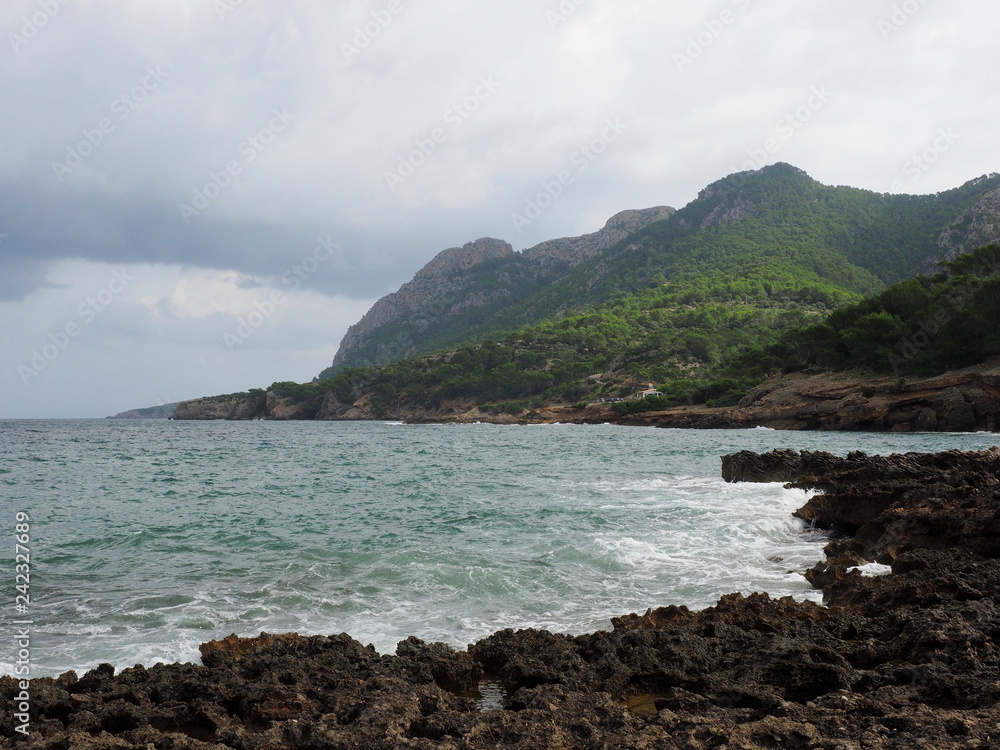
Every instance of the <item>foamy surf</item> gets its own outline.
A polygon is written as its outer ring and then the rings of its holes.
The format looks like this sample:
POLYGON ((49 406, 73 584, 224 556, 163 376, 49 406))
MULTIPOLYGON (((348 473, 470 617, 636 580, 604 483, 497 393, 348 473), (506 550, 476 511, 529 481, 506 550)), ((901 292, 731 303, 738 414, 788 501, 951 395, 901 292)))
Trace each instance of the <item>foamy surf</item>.
POLYGON ((672 603, 705 608, 732 591, 766 591, 775 597, 818 598, 801 574, 821 559, 824 539, 791 518, 808 494, 774 485, 730 485, 719 479, 720 455, 743 449, 802 448, 840 453, 987 448, 994 436, 811 434, 758 430, 695 432, 603 426, 553 425, 533 431, 491 425, 405 426, 393 423, 123 423, 99 422, 0 423, 0 464, 8 503, 32 515, 33 604, 35 676, 86 670, 106 661, 118 667, 198 659, 197 644, 236 632, 346 633, 387 653, 409 635, 462 647, 503 628, 539 628, 572 633, 610 627, 610 617, 672 603))

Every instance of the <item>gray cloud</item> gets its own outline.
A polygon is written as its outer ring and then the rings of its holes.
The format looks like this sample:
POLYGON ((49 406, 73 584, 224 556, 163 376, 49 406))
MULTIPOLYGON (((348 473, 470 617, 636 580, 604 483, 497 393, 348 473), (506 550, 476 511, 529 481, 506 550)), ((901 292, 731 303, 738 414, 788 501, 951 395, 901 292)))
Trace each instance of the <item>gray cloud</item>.
MULTIPOLYGON (((658 0, 512 0, 506 4, 428 0, 352 0, 340 3, 215 0, 9 0, 0 12, 0 235, 0 298, 9 316, 25 315, 33 301, 59 299, 59 269, 75 261, 236 272, 274 285, 325 236, 341 248, 301 285, 346 312, 341 299, 362 306, 399 286, 438 251, 485 235, 507 239, 520 249, 550 238, 592 231, 621 209, 688 202, 707 183, 757 162, 790 161, 823 182, 919 193, 946 189, 999 167, 994 124, 1000 114, 995 45, 1000 19, 969 0, 941 3, 850 0, 836 4, 725 0, 711 6, 658 0), (551 206, 525 227, 511 218, 566 170, 572 178, 551 206), (959 137, 928 169, 913 173, 910 160, 930 147, 942 127, 959 137), (624 124, 619 138, 598 142, 609 120, 624 124), (815 88, 830 92, 818 108, 808 104, 815 88), (601 148, 593 160, 580 151, 601 148)), ((323 347, 333 348, 352 319, 327 319, 323 347)), ((206 320, 176 323, 172 335, 202 341, 206 320)), ((107 345, 96 330, 86 348, 99 358, 107 345)), ((167 288, 149 295, 167 299, 167 288)))

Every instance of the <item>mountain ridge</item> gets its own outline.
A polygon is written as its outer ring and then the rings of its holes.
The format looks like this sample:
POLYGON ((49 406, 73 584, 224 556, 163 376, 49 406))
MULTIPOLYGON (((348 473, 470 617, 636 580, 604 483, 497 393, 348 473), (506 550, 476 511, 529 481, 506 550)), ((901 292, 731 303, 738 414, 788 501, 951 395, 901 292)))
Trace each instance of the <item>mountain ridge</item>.
POLYGON ((665 205, 650 208, 627 210, 613 215, 599 231, 579 236, 549 240, 517 253, 507 241, 493 238, 483 238, 458 248, 449 248, 439 253, 398 290, 383 297, 345 334, 331 366, 321 377, 327 376, 346 366, 379 364, 403 356, 409 356, 419 351, 418 340, 429 325, 441 317, 461 313, 503 296, 502 291, 488 295, 474 290, 475 279, 469 279, 469 272, 491 260, 507 259, 526 266, 525 272, 535 269, 542 273, 558 273, 561 268, 569 269, 587 260, 641 228, 672 215, 676 210, 665 205), (379 347, 366 345, 365 337, 377 330, 404 318, 408 313, 416 316, 404 330, 379 347))
MULTIPOLYGON (((427 286, 417 315, 405 314, 376 327, 371 346, 399 346, 394 359, 378 366, 341 367, 308 384, 274 383, 269 389, 181 404, 174 418, 367 419, 527 421, 540 410, 621 400, 648 388, 664 392, 661 401, 616 403, 622 420, 637 412, 684 405, 732 407, 769 376, 805 369, 867 367, 881 377, 899 366, 902 375, 941 373, 952 359, 964 367, 1000 352, 1000 339, 991 325, 1000 303, 1000 243, 943 263, 934 277, 917 275, 926 262, 985 239, 1000 240, 1000 175, 990 175, 932 196, 898 196, 825 186, 788 164, 716 180, 681 210, 649 209, 610 223, 620 234, 567 259, 557 243, 536 251, 552 265, 524 261, 502 241, 487 238, 440 255, 414 280, 427 286), (458 274, 461 295, 448 286, 458 274)), ((566 238, 561 248, 570 253, 580 238, 566 238)))
POLYGON ((345 336, 332 364, 318 378, 327 379, 347 367, 368 366, 439 350, 589 307, 639 290, 661 272, 669 281, 695 273, 700 266, 723 267, 730 276, 741 274, 746 266, 789 265, 834 282, 846 291, 867 295, 931 268, 938 262, 1000 238, 1000 176, 982 176, 950 191, 924 196, 882 194, 856 188, 824 186, 796 167, 781 162, 752 172, 737 173, 713 182, 701 190, 696 199, 677 211, 665 206, 617 213, 600 231, 580 237, 546 241, 524 251, 504 253, 464 267, 457 276, 428 284, 420 272, 398 291, 384 297, 345 336), (754 256, 729 251, 754 235, 754 256))

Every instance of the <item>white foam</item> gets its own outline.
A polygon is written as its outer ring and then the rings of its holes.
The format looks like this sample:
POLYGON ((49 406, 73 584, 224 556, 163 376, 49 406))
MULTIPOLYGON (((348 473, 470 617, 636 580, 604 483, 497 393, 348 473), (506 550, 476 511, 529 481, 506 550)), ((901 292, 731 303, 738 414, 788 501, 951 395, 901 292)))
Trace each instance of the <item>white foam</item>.
POLYGON ((859 571, 863 577, 877 577, 891 575, 892 571, 891 566, 871 562, 864 565, 852 567, 847 570, 848 573, 855 571, 859 571))
MULTIPOLYGON (((610 627, 610 617, 663 605, 712 606, 723 593, 757 591, 815 601, 821 597, 802 576, 822 555, 823 535, 809 534, 791 515, 809 494, 774 484, 728 484, 718 477, 719 455, 741 449, 783 447, 793 439, 768 430, 702 432, 546 425, 549 430, 523 431, 492 425, 422 424, 400 434, 403 422, 259 427, 288 443, 276 463, 259 464, 259 441, 238 425, 206 425, 180 442, 158 445, 153 433, 134 456, 146 464, 124 479, 120 493, 86 490, 52 539, 52 556, 88 541, 94 554, 53 564, 51 593, 44 612, 49 627, 38 674, 91 667, 104 661, 120 666, 161 661, 198 661, 197 644, 233 633, 250 637, 260 632, 345 633, 386 653, 408 635, 461 647, 501 629, 532 627, 576 634, 610 627), (187 466, 168 500, 147 505, 142 516, 119 513, 121 504, 161 492, 147 483, 156 462, 187 466), (335 456, 304 481, 301 466, 315 464, 315 455, 335 456), (203 498, 208 478, 219 495, 203 498), (153 543, 135 545, 144 532, 153 543)), ((876 451, 865 438, 793 436, 796 447, 876 451)), ((178 426, 149 425, 174 442, 178 426)), ((65 468, 52 481, 64 481, 65 468)))

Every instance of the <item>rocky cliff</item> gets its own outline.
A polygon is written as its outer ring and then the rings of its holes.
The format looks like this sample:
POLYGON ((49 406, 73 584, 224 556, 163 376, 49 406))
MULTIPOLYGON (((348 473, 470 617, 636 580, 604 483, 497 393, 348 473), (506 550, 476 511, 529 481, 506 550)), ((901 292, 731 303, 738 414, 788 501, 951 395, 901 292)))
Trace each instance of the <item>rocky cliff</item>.
POLYGON ((620 416, 604 405, 594 404, 583 410, 558 407, 540 410, 534 415, 539 421, 589 423, 611 422, 630 425, 706 429, 716 428, 737 429, 761 426, 775 429, 837 431, 954 432, 996 431, 1000 422, 1000 363, 994 362, 929 378, 909 379, 838 373, 794 374, 776 377, 751 390, 736 408, 684 407, 620 416))
POLYGON ((571 267, 597 256, 600 252, 614 245, 653 223, 664 220, 676 213, 676 209, 665 206, 659 206, 647 209, 623 211, 611 217, 600 231, 578 237, 564 238, 547 241, 523 251, 522 257, 530 261, 536 260, 544 264, 559 262, 566 262, 571 267))
MULTIPOLYGON (((468 282, 468 272, 486 261, 510 256, 514 249, 505 241, 489 238, 483 238, 463 246, 444 250, 417 272, 413 280, 403 285, 399 290, 380 299, 359 322, 350 327, 341 342, 331 366, 336 367, 349 362, 354 363, 355 356, 376 330, 402 318, 422 312, 437 317, 448 314, 461 301, 456 291, 468 282), (439 308, 432 313, 425 308, 437 300, 439 308)), ((410 343, 402 348, 391 348, 391 357, 406 356, 412 352, 414 344, 410 343)), ((374 363, 383 359, 368 356, 364 361, 374 363)))
POLYGON ((545 285, 636 232, 675 213, 673 208, 662 206, 647 209, 622 211, 611 218, 600 231, 580 236, 547 241, 517 254, 506 241, 488 238, 442 251, 397 291, 380 299, 362 319, 350 328, 341 342, 330 369, 381 363, 426 350, 424 335, 429 329, 447 326, 449 320, 481 307, 486 318, 496 312, 495 306, 519 301, 519 294, 545 285), (508 265, 493 267, 488 261, 509 259, 508 265))
POLYGON ((943 374, 937 377, 911 379, 834 374, 806 375, 791 375, 773 379, 750 391, 737 408, 727 412, 726 418, 743 425, 759 424, 776 428, 842 430, 897 431, 948 431, 952 432, 995 431, 1000 420, 1000 367, 994 363, 943 374))
POLYGON ((249 420, 262 418, 267 416, 266 405, 266 399, 263 395, 257 396, 249 396, 239 395, 214 397, 181 402, 172 414, 171 419, 176 420, 249 420))
POLYGON ((725 596, 713 607, 697 612, 671 605, 612 619, 613 630, 573 636, 538 630, 503 630, 460 651, 410 638, 399 643, 395 655, 381 655, 345 635, 229 637, 202 645, 202 664, 138 666, 116 675, 110 665, 19 684, 10 677, 0 678, 0 697, 9 708, 0 715, 0 745, 14 747, 14 700, 24 690, 30 697, 30 737, 18 737, 17 748, 224 750, 368 750, 372 748, 438 750, 596 750, 610 748, 677 750, 986 750, 1000 743, 1000 547, 1000 449, 982 453, 877 457, 785 452, 775 455, 744 454, 724 460, 730 477, 824 488, 798 514, 838 532, 827 547, 827 559, 806 574, 823 590, 826 607, 756 594, 725 596))
POLYGON ((928 260, 927 271, 933 272, 938 261, 945 260, 952 260, 960 255, 971 252, 977 248, 1000 241, 1000 189, 989 192, 980 197, 972 206, 967 209, 942 232, 937 241, 940 254, 928 260))
POLYGON ((173 414, 179 404, 177 403, 171 403, 158 406, 129 410, 107 417, 107 419, 167 419, 173 414))

